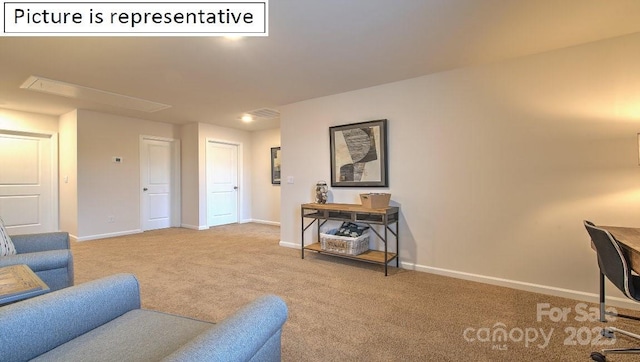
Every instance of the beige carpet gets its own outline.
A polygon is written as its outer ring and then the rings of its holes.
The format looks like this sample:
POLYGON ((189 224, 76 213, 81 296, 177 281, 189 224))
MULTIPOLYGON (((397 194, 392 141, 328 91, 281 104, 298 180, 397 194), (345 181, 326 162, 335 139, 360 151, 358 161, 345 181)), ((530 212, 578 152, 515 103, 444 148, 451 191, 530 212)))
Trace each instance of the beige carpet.
MULTIPOLYGON (((77 284, 118 272, 134 273, 141 282, 143 307, 216 322, 221 320, 258 296, 269 293, 281 296, 289 306, 289 318, 284 328, 282 341, 283 361, 588 361, 590 352, 602 348, 591 344, 611 343, 598 337, 599 322, 579 321, 579 301, 554 297, 395 268, 385 277, 380 266, 307 252, 301 260, 299 250, 279 246, 279 227, 256 224, 243 224, 218 227, 203 231, 174 228, 121 237, 72 244, 77 284), (557 312, 559 308, 569 308, 566 321, 553 322, 547 315, 537 322, 538 303, 548 303, 551 312, 557 312), (507 330, 506 339, 499 334, 507 330)), ((610 356, 609 361, 629 361, 637 359, 630 356, 610 356)), ((615 341, 615 347, 628 346, 629 342, 621 338, 615 341)), ((615 325, 635 328, 631 322, 619 321, 615 325)))

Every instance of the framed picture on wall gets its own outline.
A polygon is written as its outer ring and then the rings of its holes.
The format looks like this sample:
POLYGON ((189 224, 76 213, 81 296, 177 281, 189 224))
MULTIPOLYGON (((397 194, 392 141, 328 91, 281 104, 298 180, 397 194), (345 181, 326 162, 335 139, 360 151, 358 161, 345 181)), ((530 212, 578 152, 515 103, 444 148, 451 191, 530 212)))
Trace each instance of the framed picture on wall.
POLYGON ((330 127, 331 187, 388 187, 387 156, 387 119, 377 120, 330 127))
POLYGON ((279 147, 271 147, 271 183, 275 185, 276 183, 277 185, 281 184, 281 156, 280 158, 281 148, 279 147))

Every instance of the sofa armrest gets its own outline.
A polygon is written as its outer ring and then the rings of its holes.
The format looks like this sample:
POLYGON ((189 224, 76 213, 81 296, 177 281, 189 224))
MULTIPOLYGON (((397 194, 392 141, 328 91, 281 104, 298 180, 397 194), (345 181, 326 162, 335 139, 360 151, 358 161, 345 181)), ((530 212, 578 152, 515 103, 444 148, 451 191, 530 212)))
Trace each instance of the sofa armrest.
POLYGON ((57 250, 70 249, 69 233, 65 232, 52 232, 50 233, 29 234, 21 235, 12 235, 11 238, 18 254, 50 250, 57 250))
POLYGON ((0 354, 2 360, 19 361, 32 359, 91 330, 112 320, 131 310, 140 309, 140 297, 138 281, 132 274, 119 274, 63 289, 34 298, 0 307, 0 354))
POLYGON ((281 353, 281 335, 282 327, 287 318, 287 306, 281 298, 272 295, 259 298, 209 330, 203 333, 174 353, 166 357, 163 361, 248 361, 252 360, 259 361, 280 361, 281 353))

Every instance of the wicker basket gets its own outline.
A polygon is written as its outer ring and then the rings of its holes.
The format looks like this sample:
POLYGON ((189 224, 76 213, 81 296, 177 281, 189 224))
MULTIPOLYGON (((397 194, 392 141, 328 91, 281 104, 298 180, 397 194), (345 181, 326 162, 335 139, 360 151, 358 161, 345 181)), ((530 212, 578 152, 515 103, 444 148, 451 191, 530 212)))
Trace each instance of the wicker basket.
POLYGON ((333 229, 320 234, 320 239, 321 249, 329 252, 347 255, 358 255, 368 250, 369 248, 369 234, 367 232, 358 237, 348 237, 335 235, 338 229, 333 229))

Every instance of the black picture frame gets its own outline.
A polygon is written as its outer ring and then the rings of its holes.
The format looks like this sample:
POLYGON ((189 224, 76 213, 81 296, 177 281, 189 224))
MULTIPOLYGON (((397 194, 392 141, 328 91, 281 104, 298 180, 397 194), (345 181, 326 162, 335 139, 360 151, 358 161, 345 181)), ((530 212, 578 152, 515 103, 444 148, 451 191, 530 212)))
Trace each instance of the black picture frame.
POLYGON ((275 185, 281 185, 281 147, 271 147, 271 183, 275 185))
POLYGON ((331 187, 388 187, 387 140, 387 119, 383 119, 329 127, 330 139, 331 187))

